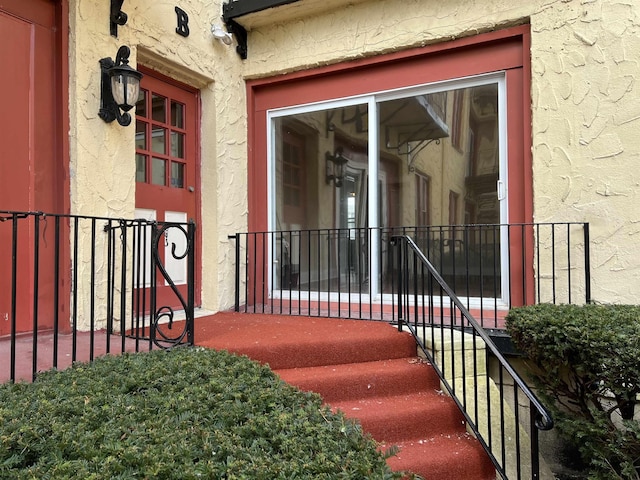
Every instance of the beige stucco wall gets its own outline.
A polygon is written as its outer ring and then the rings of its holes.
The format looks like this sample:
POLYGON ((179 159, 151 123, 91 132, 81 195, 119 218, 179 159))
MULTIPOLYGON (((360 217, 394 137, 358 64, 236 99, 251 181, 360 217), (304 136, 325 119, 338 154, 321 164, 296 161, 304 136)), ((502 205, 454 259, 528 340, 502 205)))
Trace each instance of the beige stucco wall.
POLYGON ((234 49, 212 39, 210 29, 212 23, 221 24, 221 2, 194 0, 167 1, 145 0, 124 3, 123 10, 128 16, 128 23, 118 28, 118 39, 109 35, 109 3, 101 0, 70 0, 69 68, 71 213, 133 218, 135 205, 134 121, 129 127, 122 127, 115 122, 107 124, 98 117, 100 98, 100 57, 114 57, 120 44, 131 47, 130 64, 134 67, 142 64, 200 90, 201 104, 201 189, 203 214, 198 225, 203 240, 202 301, 204 307, 214 310, 228 307, 232 298, 233 244, 226 238, 229 233, 246 230, 247 191, 246 184, 246 113, 242 64, 234 49), (175 5, 188 13, 190 34, 186 39, 176 33, 177 19, 175 5))
MULTIPOLYGON (((636 303, 640 284, 640 211, 638 207, 640 176, 638 165, 640 158, 640 85, 636 82, 640 71, 640 3, 634 0, 607 1, 601 0, 516 1, 458 0, 444 2, 432 0, 384 0, 344 3, 326 2, 325 11, 311 15, 305 13, 303 0, 286 10, 287 21, 280 22, 277 10, 249 17, 249 57, 242 70, 245 77, 256 78, 434 43, 517 24, 531 23, 532 124, 534 209, 534 221, 588 221, 591 225, 592 296, 595 301, 636 303)), ((317 2, 309 1, 309 9, 315 8, 317 2)))
POLYGON ((200 226, 203 243, 202 303, 205 308, 216 310, 230 307, 233 296, 233 244, 226 236, 247 229, 247 132, 245 79, 259 78, 443 41, 518 24, 531 23, 532 127, 534 195, 535 221, 586 221, 591 222, 593 297, 597 301, 635 303, 640 281, 640 215, 638 205, 640 145, 640 86, 636 82, 640 69, 640 4, 635 0, 608 1, 600 0, 498 0, 375 0, 350 2, 305 0, 244 19, 249 28, 249 58, 242 62, 233 49, 211 39, 210 24, 219 22, 222 1, 184 0, 177 2, 138 0, 123 4, 130 20, 118 29, 118 39, 109 36, 109 3, 101 0, 70 0, 69 72, 71 213, 132 217, 135 205, 134 128, 105 123, 98 117, 100 82, 99 58, 114 55, 123 43, 132 47, 131 65, 144 64, 201 90, 202 109, 201 130, 202 215, 200 226), (189 13, 190 37, 176 35, 175 5, 189 13))

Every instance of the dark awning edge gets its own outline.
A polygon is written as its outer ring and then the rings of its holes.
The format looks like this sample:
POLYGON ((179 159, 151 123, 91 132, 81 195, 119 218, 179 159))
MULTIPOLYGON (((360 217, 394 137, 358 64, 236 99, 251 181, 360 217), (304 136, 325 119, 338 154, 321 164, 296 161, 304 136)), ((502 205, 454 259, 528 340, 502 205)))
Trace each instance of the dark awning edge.
POLYGON ((223 11, 222 18, 226 25, 229 32, 234 35, 238 43, 236 51, 243 60, 247 58, 247 30, 237 22, 238 18, 268 9, 296 2, 300 0, 230 0, 223 4, 223 11))

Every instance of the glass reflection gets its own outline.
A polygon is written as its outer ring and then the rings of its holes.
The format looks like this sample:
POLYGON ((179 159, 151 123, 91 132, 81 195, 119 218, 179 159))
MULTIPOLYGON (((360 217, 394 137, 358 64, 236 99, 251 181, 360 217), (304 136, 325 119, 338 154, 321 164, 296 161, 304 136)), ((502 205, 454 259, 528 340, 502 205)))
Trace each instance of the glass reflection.
POLYGON ((185 134, 172 131, 170 132, 171 138, 171 150, 170 154, 174 157, 183 159, 185 158, 184 151, 184 140, 185 134))
POLYGON ((147 90, 140 89, 137 103, 136 104, 136 116, 145 117, 147 116, 146 107, 147 90))
MULTIPOLYGON (((500 261, 495 252, 500 252, 499 237, 491 230, 470 225, 500 223, 500 207, 497 194, 499 173, 498 89, 497 83, 394 100, 380 104, 380 131, 384 138, 384 146, 381 150, 379 167, 383 183, 380 193, 380 225, 397 231, 400 227, 412 237, 453 289, 461 296, 499 296, 500 261)), ((387 278, 391 273, 386 271, 384 255, 381 278, 387 278)))
POLYGON ((184 105, 171 100, 171 126, 179 128, 184 128, 184 105))
POLYGON ((136 120, 135 148, 137 149, 146 150, 146 127, 147 123, 140 120, 136 120))
POLYGON ((272 230, 291 231, 326 229, 324 241, 297 233, 280 242, 273 249, 282 275, 277 275, 279 288, 308 288, 312 290, 354 292, 389 291, 391 256, 388 244, 389 235, 401 231, 412 236, 460 296, 500 296, 500 237, 494 230, 474 225, 500 223, 500 205, 497 194, 500 160, 499 155, 498 84, 491 84, 404 97, 378 103, 378 138, 373 138, 368 130, 369 112, 366 104, 362 104, 279 117, 274 120, 275 225, 272 230), (371 142, 379 146, 377 164, 368 155, 371 142), (376 272, 374 285, 370 285, 370 272, 376 272), (375 182, 369 178, 371 172, 377 172, 375 182), (376 185, 375 192, 370 192, 370 185, 376 185))
POLYGON ((184 188, 184 164, 176 162, 171 162, 171 186, 175 188, 184 188))
POLYGON ((166 136, 166 129, 153 125, 152 130, 152 136, 151 147, 152 151, 156 153, 165 154, 166 136))
POLYGON ((146 182, 147 176, 147 164, 146 166, 147 157, 146 155, 136 154, 136 182, 146 182))
POLYGON ((166 184, 166 161, 163 159, 154 157, 152 158, 151 173, 151 184, 163 186, 166 184))
POLYGON ((156 94, 152 94, 151 105, 152 115, 152 119, 157 122, 166 123, 166 98, 156 94))

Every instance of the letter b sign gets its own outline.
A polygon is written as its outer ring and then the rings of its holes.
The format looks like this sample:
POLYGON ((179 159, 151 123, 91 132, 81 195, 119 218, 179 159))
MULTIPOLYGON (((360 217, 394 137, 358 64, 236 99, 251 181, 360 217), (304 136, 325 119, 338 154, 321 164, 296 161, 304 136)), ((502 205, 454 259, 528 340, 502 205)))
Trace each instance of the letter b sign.
POLYGON ((188 37, 189 35, 188 16, 186 12, 180 8, 176 6, 175 10, 177 17, 177 22, 176 33, 184 37, 188 37))

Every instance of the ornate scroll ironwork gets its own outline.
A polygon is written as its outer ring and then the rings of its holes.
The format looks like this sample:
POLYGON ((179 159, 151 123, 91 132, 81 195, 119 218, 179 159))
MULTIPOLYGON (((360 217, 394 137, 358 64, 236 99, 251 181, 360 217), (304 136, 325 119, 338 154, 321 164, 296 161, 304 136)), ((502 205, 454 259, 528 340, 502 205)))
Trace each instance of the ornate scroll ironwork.
POLYGON ((141 219, 133 220, 119 219, 117 223, 105 225, 105 231, 111 233, 109 263, 108 331, 113 334, 115 322, 120 322, 119 331, 123 337, 133 338, 137 341, 148 340, 150 344, 166 349, 181 345, 193 345, 194 301, 194 261, 195 223, 175 223, 141 219), (169 254, 173 259, 186 261, 186 278, 183 285, 177 285, 166 267, 169 254), (168 249, 168 231, 184 237, 184 247, 182 252, 174 240, 168 249), (119 232, 120 250, 116 248, 115 231, 119 232))
POLYGON ((151 339, 158 347, 167 348, 186 343, 193 344, 193 321, 194 299, 193 271, 194 267, 194 237, 195 225, 191 223, 187 224, 163 223, 165 224, 154 223, 152 245, 153 257, 155 266, 181 306, 186 316, 183 328, 173 332, 175 309, 169 305, 156 306, 157 297, 152 292, 152 303, 154 310, 151 321, 151 339), (178 252, 176 242, 171 243, 171 256, 177 260, 187 259, 187 297, 186 300, 166 269, 166 260, 161 257, 161 239, 167 239, 168 229, 176 229, 178 233, 184 235, 185 241, 184 252, 178 252))

